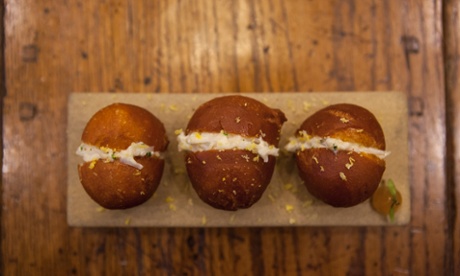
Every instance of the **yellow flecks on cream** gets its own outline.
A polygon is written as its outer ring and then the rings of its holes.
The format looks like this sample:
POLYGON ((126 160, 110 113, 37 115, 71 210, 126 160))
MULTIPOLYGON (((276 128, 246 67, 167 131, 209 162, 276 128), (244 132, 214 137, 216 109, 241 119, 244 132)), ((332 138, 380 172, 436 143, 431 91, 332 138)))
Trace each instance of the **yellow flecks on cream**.
POLYGON ((244 149, 247 149, 245 150, 251 151, 255 150, 257 148, 257 144, 256 143, 252 143, 244 149))
POLYGON ((112 149, 107 147, 98 147, 90 145, 82 142, 75 153, 83 158, 84 162, 93 162, 100 159, 104 160, 104 162, 112 162, 118 160, 122 163, 134 167, 139 170, 140 170, 144 167, 133 158, 136 157, 147 157, 154 156, 158 158, 162 158, 162 153, 154 151, 154 148, 145 144, 142 142, 133 142, 127 149, 123 150, 112 149))
POLYGON ((206 216, 202 216, 201 220, 201 224, 204 225, 207 223, 207 217, 206 216))
POLYGON ((175 135, 178 135, 184 131, 181 129, 176 129, 174 132, 175 135))
POLYGON ((99 206, 97 209, 97 212, 104 212, 106 209, 103 207, 99 206))
POLYGON ((349 157, 349 163, 345 164, 345 166, 348 170, 354 165, 355 159, 354 159, 351 157, 349 157))
POLYGON ((259 162, 259 158, 260 160, 259 155, 258 155, 254 157, 253 160, 255 162, 259 162))
POLYGON ((89 165, 89 167, 88 165, 89 169, 93 169, 94 168, 97 161, 95 160, 93 160, 89 165))
POLYGON ((175 104, 171 104, 170 106, 169 104, 169 109, 172 111, 177 111, 178 109, 178 108, 175 104))
POLYGON ((312 136, 308 135, 305 131, 300 131, 298 136, 289 138, 289 141, 285 147, 286 151, 293 152, 303 151, 307 149, 322 148, 331 150, 335 152, 340 151, 344 151, 355 152, 360 154, 362 153, 374 155, 379 158, 382 159, 389 155, 391 153, 386 151, 371 147, 366 147, 359 144, 350 142, 344 141, 340 139, 329 137, 324 137, 312 136))
POLYGON ((311 104, 308 102, 304 101, 303 103, 303 107, 304 111, 309 111, 311 107, 311 104))
POLYGON ((347 179, 346 175, 342 172, 339 173, 340 178, 344 181, 347 181, 347 179))
POLYGON ((343 117, 339 119, 341 120, 340 121, 343 123, 348 123, 349 121, 349 119, 343 117))
POLYGON ((269 162, 269 155, 278 156, 279 152, 279 149, 263 140, 264 133, 261 137, 245 137, 241 135, 227 133, 223 131, 218 133, 202 132, 203 133, 193 132, 187 135, 182 131, 177 137, 179 151, 184 151, 199 152, 213 150, 217 150, 221 151, 226 150, 247 150, 260 156, 265 162, 269 162))
POLYGON ((304 208, 310 207, 312 205, 313 201, 311 200, 307 200, 303 202, 302 205, 304 208))
POLYGON ((289 224, 291 224, 291 225, 296 223, 296 219, 292 218, 289 218, 289 224))
POLYGON ((269 197, 270 201, 275 202, 276 201, 275 197, 271 194, 268 194, 268 199, 269 197))
POLYGON ((169 209, 172 211, 176 211, 177 209, 176 205, 175 205, 171 203, 170 205, 169 203, 169 209))
POLYGON ((174 198, 170 196, 167 196, 165 200, 166 203, 170 203, 174 202, 174 198))
POLYGON ((125 225, 129 225, 131 221, 131 219, 130 218, 126 218, 125 221, 125 225))
POLYGON ((285 210, 289 213, 290 213, 294 210, 294 206, 289 204, 286 204, 285 206, 285 210))

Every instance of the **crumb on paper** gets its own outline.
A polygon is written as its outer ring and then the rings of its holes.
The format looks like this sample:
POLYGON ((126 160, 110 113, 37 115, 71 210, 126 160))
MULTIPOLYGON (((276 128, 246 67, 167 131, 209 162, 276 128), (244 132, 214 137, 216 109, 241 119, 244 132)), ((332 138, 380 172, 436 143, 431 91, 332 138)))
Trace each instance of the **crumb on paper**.
POLYGON ((286 104, 288 108, 292 111, 295 111, 296 108, 295 107, 294 101, 293 101, 289 99, 286 104))
POLYGON ((235 218, 235 214, 232 214, 230 217, 230 222, 234 222, 235 218))
POLYGON ((174 198, 170 196, 167 196, 165 200, 166 203, 170 203, 174 202, 174 198))
POLYGON ((172 203, 169 204, 169 209, 172 211, 176 211, 177 209, 176 205, 172 203))
POLYGON ((304 208, 308 208, 308 207, 312 206, 313 202, 312 200, 307 200, 303 202, 302 205, 304 208))
POLYGON ((194 204, 193 203, 193 199, 191 198, 189 198, 187 202, 189 204, 187 205, 193 206, 194 204))
POLYGON ((291 225, 296 223, 296 219, 294 218, 289 218, 289 224, 291 224, 291 225))
POLYGON ((174 171, 175 176, 176 175, 186 174, 184 173, 186 172, 184 168, 180 167, 175 167, 173 173, 174 171))
POLYGON ((285 210, 289 213, 290 213, 294 210, 294 206, 290 204, 286 204, 285 206, 285 210))
POLYGON ((287 191, 289 191, 293 193, 296 193, 297 192, 297 188, 291 183, 287 183, 283 184, 283 189, 287 191))
POLYGON ((303 104, 303 110, 305 111, 309 111, 312 105, 312 104, 306 101, 304 101, 303 104))
POLYGON ((127 217, 129 218, 126 218, 124 223, 125 225, 129 225, 131 221, 131 218, 127 217))
POLYGON ((148 93, 150 94, 147 94, 147 98, 148 100, 152 100, 153 98, 152 94, 148 93))
POLYGON ((204 225, 208 224, 207 223, 207 218, 204 214, 204 216, 202 216, 201 220, 201 224, 204 225))
POLYGON ((322 100, 322 104, 325 105, 329 105, 329 101, 325 100, 322 100))
POLYGON ((177 111, 178 109, 177 105, 173 104, 170 104, 169 107, 170 110, 173 111, 177 111))
POLYGON ((269 195, 268 193, 268 198, 269 198, 271 202, 275 202, 276 200, 274 196, 270 193, 269 195))
POLYGON ((98 213, 99 212, 104 212, 106 209, 104 207, 100 206, 96 209, 98 213))

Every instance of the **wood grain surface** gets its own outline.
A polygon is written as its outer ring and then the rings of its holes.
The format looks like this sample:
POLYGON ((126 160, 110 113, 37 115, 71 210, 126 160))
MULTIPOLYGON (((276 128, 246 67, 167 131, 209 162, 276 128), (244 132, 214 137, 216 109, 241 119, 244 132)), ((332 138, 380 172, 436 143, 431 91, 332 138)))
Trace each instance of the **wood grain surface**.
POLYGON ((327 0, 321 1, 243 0, 134 1, 126 0, 84 1, 4 0, 3 5, 3 52, 2 67, 3 125, 1 237, 1 275, 455 275, 460 273, 460 228, 458 206, 459 191, 460 105, 458 78, 460 43, 459 3, 452 0, 417 1, 327 0), (289 227, 267 228, 159 228, 87 228, 69 227, 66 222, 66 152, 67 103, 69 92, 95 92, 172 93, 370 91, 403 91, 409 98, 409 144, 412 217, 409 225, 393 227, 289 227))

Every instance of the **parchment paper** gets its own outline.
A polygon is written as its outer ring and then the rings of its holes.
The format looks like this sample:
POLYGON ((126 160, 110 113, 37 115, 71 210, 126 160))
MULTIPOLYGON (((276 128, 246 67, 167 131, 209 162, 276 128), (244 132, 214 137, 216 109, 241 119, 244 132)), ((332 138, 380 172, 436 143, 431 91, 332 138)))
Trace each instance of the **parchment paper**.
POLYGON ((351 226, 396 225, 407 224, 410 219, 410 192, 408 172, 408 117, 406 95, 398 92, 326 92, 322 93, 244 93, 243 95, 257 99, 271 107, 281 109, 288 119, 282 129, 281 150, 306 117, 325 106, 336 103, 352 103, 360 105, 372 111, 381 124, 385 133, 387 148, 391 153, 386 159, 387 166, 383 178, 392 178, 403 197, 403 203, 396 215, 395 221, 391 223, 384 217, 372 210, 369 200, 351 208, 333 208, 310 196, 298 177, 292 154, 281 151, 272 180, 260 201, 248 209, 231 212, 214 209, 201 201, 193 190, 187 176, 183 159, 183 153, 177 151, 175 130, 185 128, 190 117, 200 104, 212 98, 222 96, 227 94, 193 94, 71 93, 68 104, 68 177, 67 216, 69 225, 85 227, 131 227, 135 226, 156 227, 241 227, 296 226, 333 226, 346 225, 351 226), (152 198, 142 205, 126 210, 105 210, 97 204, 88 196, 79 182, 77 166, 82 160, 75 152, 81 141, 81 133, 91 116, 100 109, 114 102, 132 103, 145 108, 157 116, 165 125, 170 142, 165 159, 166 163, 164 174, 160 186, 152 198))

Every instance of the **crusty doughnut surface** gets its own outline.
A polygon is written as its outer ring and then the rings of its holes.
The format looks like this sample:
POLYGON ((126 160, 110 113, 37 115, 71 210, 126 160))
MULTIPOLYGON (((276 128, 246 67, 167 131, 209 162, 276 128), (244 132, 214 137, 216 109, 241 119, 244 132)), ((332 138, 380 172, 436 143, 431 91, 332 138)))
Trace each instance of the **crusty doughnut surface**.
MULTIPOLYGON (((368 199, 378 187, 385 169, 385 160, 367 152, 358 152, 349 149, 345 150, 338 148, 313 147, 297 151, 296 156, 296 161, 300 176, 309 192, 317 198, 334 207, 349 207, 354 206, 368 199)), ((306 133, 311 137, 332 138, 345 142, 356 144, 365 147, 385 151, 385 138, 382 128, 374 115, 368 110, 360 106, 352 104, 335 104, 318 111, 306 119, 297 131, 296 136, 306 133)))
MULTIPOLYGON (((210 150, 198 152, 187 152, 185 156, 186 168, 193 187, 201 199, 214 208, 233 211, 243 208, 249 208, 260 199, 270 182, 276 162, 276 156, 270 156, 266 162, 256 154, 243 149, 233 149, 229 150, 210 150)), ((186 134, 194 132, 226 133, 240 135, 244 137, 261 137, 272 146, 277 147, 279 142, 281 128, 286 119, 284 113, 277 109, 273 109, 252 98, 236 95, 215 98, 201 105, 192 116, 186 128, 186 134)))
MULTIPOLYGON (((85 190, 92 199, 103 207, 109 209, 126 209, 142 204, 150 198, 156 190, 162 177, 164 166, 164 160, 155 156, 139 156, 133 158, 144 167, 139 169, 116 160, 112 162, 101 159, 91 162, 80 163, 78 167, 80 181, 85 190)), ((133 143, 142 142, 147 145, 154 147, 154 151, 161 152, 165 151, 168 145, 168 141, 165 129, 161 121, 146 109, 133 105, 121 103, 114 103, 96 112, 88 122, 82 134, 82 142, 100 148, 109 148, 115 150, 123 150, 127 148, 133 143)))

